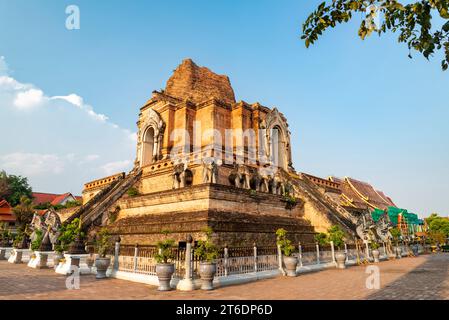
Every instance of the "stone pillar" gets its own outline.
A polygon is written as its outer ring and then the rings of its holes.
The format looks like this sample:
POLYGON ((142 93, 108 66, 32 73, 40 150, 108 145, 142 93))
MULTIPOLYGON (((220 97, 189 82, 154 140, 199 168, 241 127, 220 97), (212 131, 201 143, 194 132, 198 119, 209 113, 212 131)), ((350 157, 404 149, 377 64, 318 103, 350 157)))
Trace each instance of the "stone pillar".
POLYGON ((334 242, 332 241, 330 241, 331 249, 332 260, 335 264, 336 263, 335 254, 334 242))
POLYGON ((176 288, 182 291, 191 291, 195 290, 195 286, 193 280, 193 275, 192 260, 193 254, 192 247, 193 239, 191 235, 188 235, 186 243, 185 262, 185 272, 184 279, 181 280, 176 288))
POLYGON ((254 252, 253 250, 254 254, 254 272, 257 272, 258 271, 257 260, 257 247, 255 242, 254 244, 254 252))
POLYGON ((317 263, 319 266, 320 262, 320 250, 319 245, 320 244, 316 243, 316 257, 317 263))
POLYGON ((344 243, 344 249, 346 257, 346 262, 350 261, 349 260, 348 248, 346 243, 344 243))
POLYGON ((135 249, 133 263, 133 268, 135 274, 137 272, 138 250, 138 246, 136 243, 135 249))
POLYGON ((120 242, 116 241, 118 242, 115 242, 114 255, 114 259, 113 270, 117 271, 119 268, 119 258, 120 246, 120 242))
POLYGON ((370 261, 369 245, 367 240, 365 240, 364 243, 365 243, 366 259, 366 260, 370 261))
POLYGON ((279 269, 282 275, 285 276, 286 274, 285 269, 284 271, 283 264, 282 253, 280 245, 277 245, 278 257, 278 259, 279 269))
POLYGON ((229 246, 225 245, 224 252, 224 270, 225 276, 228 276, 228 247, 229 246))
POLYGON ((301 243, 300 241, 298 245, 299 255, 299 267, 303 267, 302 254, 302 248, 301 243))

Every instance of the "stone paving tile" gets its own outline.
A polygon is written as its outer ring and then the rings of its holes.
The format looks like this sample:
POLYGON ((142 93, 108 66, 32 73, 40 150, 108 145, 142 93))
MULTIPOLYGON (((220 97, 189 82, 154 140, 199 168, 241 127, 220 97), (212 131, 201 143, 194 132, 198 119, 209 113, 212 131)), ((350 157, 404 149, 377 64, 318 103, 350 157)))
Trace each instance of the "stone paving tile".
POLYGON ((296 278, 279 277, 246 284, 221 288, 208 292, 199 291, 189 292, 158 292, 155 287, 117 279, 97 280, 91 275, 81 277, 80 290, 68 290, 65 285, 66 277, 57 274, 52 270, 37 270, 29 268, 24 265, 13 265, 0 260, 0 299, 4 300, 41 299, 95 300, 100 299, 116 300, 125 299, 177 299, 182 300, 197 299, 214 300, 212 299, 250 300, 271 299, 275 300, 290 299, 300 300, 304 299, 349 300, 382 299, 405 300, 449 299, 449 254, 438 254, 388 261, 377 264, 380 270, 380 290, 370 290, 366 288, 366 280, 369 275, 366 271, 366 266, 351 267, 345 270, 333 269, 301 275, 296 278))

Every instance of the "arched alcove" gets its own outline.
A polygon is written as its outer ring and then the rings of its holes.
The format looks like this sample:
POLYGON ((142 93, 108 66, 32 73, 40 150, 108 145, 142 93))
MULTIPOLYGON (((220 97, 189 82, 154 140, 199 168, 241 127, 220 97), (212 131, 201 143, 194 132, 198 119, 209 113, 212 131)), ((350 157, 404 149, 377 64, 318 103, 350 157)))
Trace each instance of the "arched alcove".
POLYGON ((145 166, 150 164, 153 163, 154 159, 155 139, 155 131, 153 127, 149 127, 146 131, 144 135, 143 141, 142 160, 142 165, 145 166))
POLYGON ((278 126, 274 126, 271 130, 271 148, 270 153, 272 157, 272 161, 273 165, 280 168, 287 169, 285 164, 286 154, 285 142, 284 135, 280 127, 278 126))

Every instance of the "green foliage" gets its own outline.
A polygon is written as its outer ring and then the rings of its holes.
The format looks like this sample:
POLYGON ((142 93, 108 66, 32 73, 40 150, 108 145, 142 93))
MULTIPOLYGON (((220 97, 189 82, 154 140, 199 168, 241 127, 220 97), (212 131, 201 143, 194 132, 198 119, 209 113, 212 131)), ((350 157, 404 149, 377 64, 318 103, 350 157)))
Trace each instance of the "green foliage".
POLYGON ((3 222, 1 223, 0 224, 0 245, 5 247, 9 245, 9 243, 12 238, 11 232, 8 230, 8 226, 7 223, 3 222))
POLYGON ((58 241, 62 249, 62 251, 66 251, 71 243, 75 241, 76 237, 79 236, 80 238, 84 238, 85 236, 84 232, 82 232, 80 219, 76 217, 71 223, 62 225, 60 229, 60 235, 58 239, 58 241))
POLYGON ((410 58, 412 57, 410 51, 415 50, 419 52, 427 59, 437 51, 443 50, 444 57, 441 63, 442 69, 446 70, 449 65, 449 20, 449 4, 447 0, 421 0, 404 5, 397 1, 391 0, 368 1, 364 0, 335 0, 322 2, 315 11, 311 13, 303 25, 301 39, 305 40, 305 46, 308 47, 312 44, 329 28, 333 28, 338 24, 349 22, 354 17, 363 17, 357 34, 362 40, 373 33, 380 35, 389 32, 394 33, 399 32, 398 41, 407 44, 410 58), (376 26, 375 19, 382 14, 382 23, 376 26), (433 28, 433 22, 437 24, 442 26, 433 28))
POLYGON ((379 244, 376 242, 371 242, 371 248, 372 250, 376 250, 379 249, 379 244))
POLYGON ((15 237, 14 236, 13 247, 15 248, 19 247, 19 246, 22 242, 25 236, 25 235, 24 231, 19 230, 15 237))
POLYGON ((440 232, 444 234, 445 234, 447 238, 449 235, 449 220, 445 218, 437 216, 430 218, 430 224, 428 219, 427 221, 430 233, 431 232, 440 232))
POLYGON ((132 187, 127 190, 127 195, 131 197, 135 197, 139 195, 140 194, 139 192, 136 188, 132 187))
POLYGON ((201 261, 210 262, 216 261, 214 260, 218 258, 219 249, 212 243, 211 239, 213 232, 212 228, 209 227, 204 230, 207 236, 206 240, 202 240, 198 241, 198 245, 195 249, 195 252, 201 261))
POLYGON ((429 234, 429 239, 430 239, 432 244, 445 244, 447 240, 447 236, 444 232, 440 231, 430 231, 429 234))
POLYGON ((286 203, 286 209, 291 210, 296 206, 298 201, 297 200, 294 196, 289 194, 290 193, 284 193, 283 197, 283 201, 287 202, 286 203))
POLYGON ((37 230, 35 231, 36 235, 36 239, 31 243, 31 250, 35 251, 39 250, 39 248, 42 242, 43 238, 43 232, 41 230, 37 230))
MULTIPOLYGON (((172 261, 175 257, 172 249, 175 245, 175 241, 176 240, 167 238, 167 239, 158 242, 157 245, 158 250, 159 248, 159 253, 155 255, 155 260, 156 258, 157 263, 163 263, 165 264, 170 262, 168 261, 172 261)), ((167 237, 170 232, 164 229, 161 233, 165 235, 167 237)))
POLYGON ((15 207, 12 210, 16 218, 17 223, 20 231, 24 231, 27 225, 30 224, 34 215, 34 211, 33 207, 32 202, 30 199, 25 196, 24 196, 20 199, 20 203, 15 207))
POLYGON ((98 234, 96 239, 95 244, 97 251, 97 252, 102 258, 106 257, 106 255, 108 251, 111 247, 111 238, 106 228, 102 228, 98 234))
POLYGON ((336 225, 335 225, 328 229, 329 238, 328 236, 330 242, 331 240, 336 248, 337 247, 339 249, 344 245, 344 241, 345 235, 343 231, 340 226, 336 225))
POLYGON ((42 203, 34 206, 34 209, 39 210, 46 210, 52 208, 52 206, 50 202, 45 202, 47 203, 42 203))
POLYGON ((277 241, 277 243, 280 247, 283 254, 288 257, 292 256, 293 252, 294 252, 295 248, 291 243, 291 242, 287 237, 287 232, 285 229, 281 228, 276 231, 277 241))
POLYGON ((327 233, 317 233, 314 238, 317 243, 321 246, 325 246, 329 244, 329 240, 328 235, 327 233))
POLYGON ((67 249, 60 243, 58 243, 54 245, 54 251, 58 253, 62 253, 67 249))
POLYGON ((402 234, 400 229, 396 227, 396 228, 391 229, 390 232, 390 233, 393 238, 393 239, 397 246, 398 244, 398 243, 402 234))
POLYGON ((19 176, 13 175, 7 175, 5 171, 0 171, 0 198, 6 199, 11 206, 14 207, 20 204, 22 197, 32 198, 32 188, 29 186, 27 178, 19 176))

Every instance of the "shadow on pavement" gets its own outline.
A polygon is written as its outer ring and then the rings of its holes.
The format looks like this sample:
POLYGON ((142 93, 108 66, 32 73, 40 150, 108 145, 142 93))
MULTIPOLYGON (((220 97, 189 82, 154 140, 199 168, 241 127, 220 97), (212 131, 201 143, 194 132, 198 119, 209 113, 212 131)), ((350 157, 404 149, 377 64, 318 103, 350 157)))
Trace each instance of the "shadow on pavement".
MULTIPOLYGON (((397 280, 389 284, 375 293, 367 297, 367 299, 374 300, 436 300, 449 299, 449 285, 448 281, 449 259, 449 254, 446 253, 442 254, 425 255, 426 261, 397 280)), ((403 272, 400 270, 391 268, 381 269, 381 280, 382 278, 382 273, 395 272, 403 272)))

